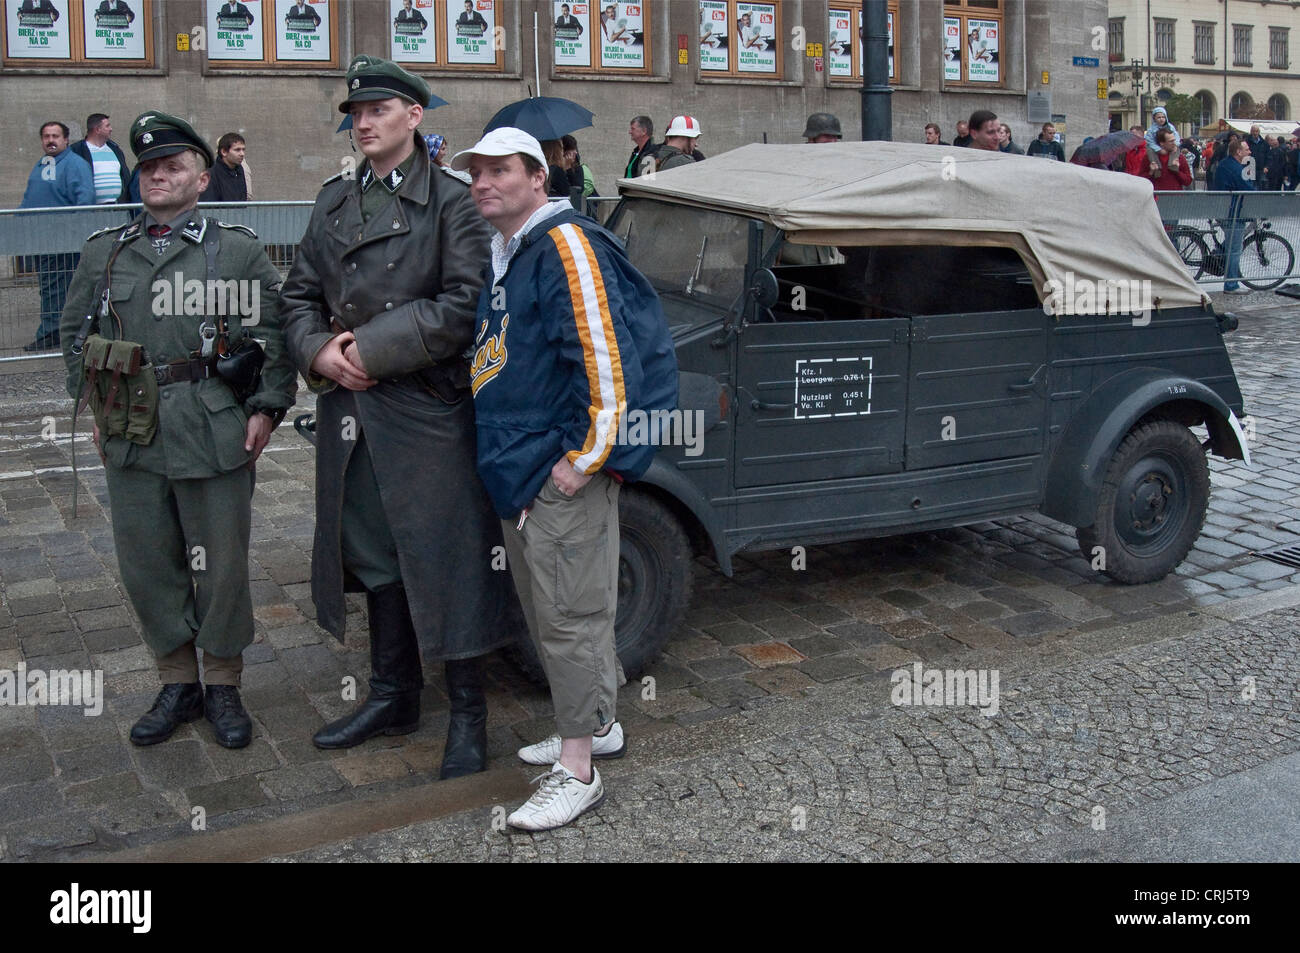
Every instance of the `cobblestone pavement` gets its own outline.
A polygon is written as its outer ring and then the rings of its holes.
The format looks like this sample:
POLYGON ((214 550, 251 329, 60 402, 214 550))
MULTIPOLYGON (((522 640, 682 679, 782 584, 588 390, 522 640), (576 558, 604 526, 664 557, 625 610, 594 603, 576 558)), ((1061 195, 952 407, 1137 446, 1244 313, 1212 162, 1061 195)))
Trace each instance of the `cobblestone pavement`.
MULTIPOLYGON (((307 581, 313 520, 312 451, 289 427, 280 428, 259 467, 250 559, 258 640, 245 653, 244 697, 255 720, 254 742, 240 753, 218 747, 204 721, 184 728, 168 743, 143 750, 129 745, 126 732, 157 692, 157 677, 117 578, 102 470, 80 437, 81 515, 74 520, 67 440, 44 438, 46 418, 66 429, 67 406, 56 370, 0 375, 0 668, 102 669, 108 706, 98 718, 67 708, 0 707, 0 860, 55 858, 110 852, 173 838, 190 831, 191 808, 202 806, 212 832, 430 783, 447 721, 440 671, 428 671, 423 726, 409 737, 373 741, 350 752, 320 753, 309 742, 315 728, 353 707, 339 697, 342 678, 351 674, 364 686, 368 665, 362 604, 353 602, 346 644, 337 643, 314 626, 307 581)), ((1096 654, 1098 632, 1262 595, 1294 584, 1300 573, 1253 556, 1250 551, 1300 541, 1297 397, 1300 351, 1291 308, 1272 295, 1231 302, 1244 326, 1227 338, 1255 428, 1255 470, 1213 459, 1211 510, 1203 535, 1184 565, 1164 581, 1136 588, 1114 584, 1090 570, 1067 528, 1037 515, 885 540, 809 548, 806 571, 794 571, 785 552, 741 557, 730 581, 703 559, 695 567, 695 597, 682 629, 653 668, 655 699, 645 699, 640 683, 624 686, 619 717, 633 735, 682 734, 689 738, 741 710, 809 703, 918 659, 928 664, 1007 666, 1034 652, 1096 654)), ((512 764, 514 748, 551 732, 549 699, 502 656, 490 662, 490 750, 495 766, 512 764)))
MULTIPOLYGON (((1012 861, 1026 858, 1084 860, 1112 853, 1111 841, 1127 841, 1143 808, 1300 752, 1300 718, 1295 691, 1300 681, 1300 612, 1292 607, 1246 622, 1181 635, 1084 659, 1078 645, 1061 644, 1035 661, 1019 661, 1000 669, 1001 706, 990 718, 971 707, 897 707, 888 703, 892 685, 883 676, 861 677, 819 692, 814 699, 739 713, 669 744, 632 749, 626 762, 600 764, 608 795, 602 805, 567 828, 535 834, 493 828, 494 808, 483 808, 278 858, 314 861, 546 860, 625 861, 1012 861)), ((1222 861, 1297 860, 1300 801, 1290 776, 1270 790, 1272 822, 1263 833, 1231 830, 1208 856, 1183 830, 1159 830, 1173 845, 1127 843, 1117 859, 1195 858, 1222 861)), ((963 664, 987 665, 982 652, 963 664)), ((1202 621, 1193 609, 1185 623, 1202 621)), ((1207 822, 1203 811, 1189 826, 1207 822)))

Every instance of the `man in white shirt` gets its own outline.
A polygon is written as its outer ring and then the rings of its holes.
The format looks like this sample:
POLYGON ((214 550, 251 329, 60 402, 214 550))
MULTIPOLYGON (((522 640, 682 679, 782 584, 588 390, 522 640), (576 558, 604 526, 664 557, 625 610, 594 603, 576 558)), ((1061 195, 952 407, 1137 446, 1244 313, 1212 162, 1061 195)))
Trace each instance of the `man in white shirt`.
POLYGON ((125 194, 130 177, 130 171, 124 154, 120 147, 110 139, 112 128, 109 116, 101 113, 93 113, 87 117, 85 138, 72 145, 71 150, 92 166, 95 188, 95 204, 111 204, 121 201, 126 201, 125 194))

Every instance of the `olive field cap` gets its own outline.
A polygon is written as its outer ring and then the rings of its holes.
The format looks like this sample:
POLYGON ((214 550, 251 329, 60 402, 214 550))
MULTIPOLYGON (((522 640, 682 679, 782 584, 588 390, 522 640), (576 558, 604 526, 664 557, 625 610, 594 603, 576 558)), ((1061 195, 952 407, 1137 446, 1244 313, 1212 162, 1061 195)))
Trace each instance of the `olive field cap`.
POLYGON ((207 167, 212 167, 215 158, 211 149, 187 121, 158 111, 148 111, 140 115, 132 124, 130 132, 130 145, 138 162, 173 155, 189 149, 199 153, 204 159, 207 167))
POLYGON ((829 113, 820 112, 811 114, 808 118, 802 138, 811 139, 821 135, 832 135, 842 139, 842 131, 840 123, 837 117, 829 113))
POLYGON ((451 161, 451 169, 464 172, 468 168, 473 155, 494 156, 505 156, 518 153, 530 156, 544 167, 549 166, 538 139, 521 129, 506 126, 494 129, 487 133, 472 147, 457 153, 451 161))
POLYGON ((698 137, 701 133, 699 123, 694 117, 686 115, 674 116, 664 134, 666 137, 679 136, 691 138, 698 137))
POLYGON ((351 61, 346 74, 347 97, 338 105, 339 112, 348 113, 352 103, 378 100, 399 97, 422 107, 430 102, 431 90, 424 80, 391 61, 378 57, 360 53, 351 61))

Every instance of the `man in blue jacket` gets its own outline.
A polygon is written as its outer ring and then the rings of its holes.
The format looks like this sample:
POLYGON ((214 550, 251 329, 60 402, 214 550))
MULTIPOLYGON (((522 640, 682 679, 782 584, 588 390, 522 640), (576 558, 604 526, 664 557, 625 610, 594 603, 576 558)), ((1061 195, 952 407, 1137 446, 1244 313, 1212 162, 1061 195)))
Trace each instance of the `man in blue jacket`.
MULTIPOLYGON (((89 205, 95 204, 95 190, 93 173, 89 164, 68 148, 69 129, 66 125, 56 120, 44 124, 40 131, 43 153, 31 172, 20 208, 44 208, 89 205)), ((60 342, 59 325, 69 286, 80 259, 79 253, 39 254, 37 264, 41 303, 41 317, 35 339, 23 348, 29 352, 54 349, 60 342)))
POLYGON ((619 671, 614 642, 619 553, 618 484, 639 478, 651 464, 657 439, 620 443, 620 426, 634 411, 671 410, 677 405, 677 366, 670 335, 657 295, 608 232, 564 203, 547 202, 547 161, 538 141, 521 130, 502 127, 453 159, 452 168, 470 170, 472 198, 495 232, 478 307, 471 385, 475 398, 478 470, 503 526, 508 560, 531 633, 551 686, 558 730, 555 736, 518 752, 524 762, 552 765, 534 796, 506 819, 512 826, 537 831, 567 824, 603 799, 603 786, 591 758, 621 756, 626 748, 615 710, 619 671))
MULTIPOLYGON (((1241 198, 1234 198, 1231 219, 1224 221, 1226 254, 1224 294, 1250 294, 1249 290, 1240 287, 1237 280, 1240 276, 1239 264, 1242 251, 1242 240, 1246 222, 1240 215, 1241 198)), ((1256 191, 1255 184, 1245 177, 1245 164, 1252 151, 1247 139, 1237 142, 1232 152, 1216 164, 1212 185, 1216 191, 1256 191)))

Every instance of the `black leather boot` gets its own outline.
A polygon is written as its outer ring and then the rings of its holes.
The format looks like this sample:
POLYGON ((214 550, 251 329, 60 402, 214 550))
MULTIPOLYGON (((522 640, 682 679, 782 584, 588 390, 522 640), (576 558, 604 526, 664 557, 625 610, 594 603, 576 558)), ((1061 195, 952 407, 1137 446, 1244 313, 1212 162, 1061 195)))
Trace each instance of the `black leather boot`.
POLYGON ((246 747, 251 741, 252 727, 251 718, 243 706, 238 688, 227 685, 208 685, 205 689, 204 707, 207 720, 213 725, 215 737, 218 743, 225 747, 235 749, 246 747))
POLYGON ((146 746, 156 744, 168 739, 181 724, 194 720, 204 713, 204 695, 200 682, 188 683, 171 683, 164 685, 150 710, 133 725, 130 734, 130 741, 137 746, 146 746))
POLYGON ((313 736, 313 744, 322 749, 349 748, 379 734, 394 735, 410 733, 417 729, 420 715, 420 697, 423 681, 419 650, 404 587, 398 583, 367 593, 370 633, 371 662, 370 691, 368 697, 353 714, 328 724, 313 736))
POLYGON ((449 779, 487 770, 487 705, 483 687, 481 656, 469 659, 445 662, 445 676, 450 705, 450 721, 439 779, 449 779))

